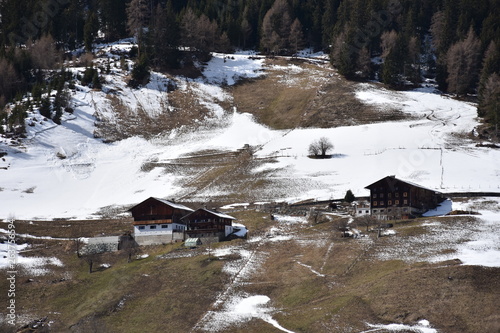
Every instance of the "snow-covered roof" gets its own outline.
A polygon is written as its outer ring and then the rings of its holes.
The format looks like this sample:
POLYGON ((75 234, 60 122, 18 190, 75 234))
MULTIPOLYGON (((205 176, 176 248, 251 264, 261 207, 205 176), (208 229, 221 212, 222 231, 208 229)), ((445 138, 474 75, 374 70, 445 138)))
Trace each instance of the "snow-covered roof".
POLYGON ((181 204, 179 204, 163 199, 153 197, 153 199, 155 199, 172 207, 173 208, 177 209, 190 211, 193 212, 194 210, 188 207, 181 204))
POLYGON ((214 211, 203 208, 201 208, 197 210, 197 211, 189 213, 189 214, 183 217, 183 219, 188 217, 192 214, 199 211, 204 211, 209 213, 218 217, 228 219, 235 220, 237 219, 233 217, 224 213, 214 211))
POLYGON ((369 189, 374 185, 389 178, 392 180, 399 182, 404 183, 411 186, 438 193, 441 193, 438 191, 433 189, 427 188, 418 184, 411 182, 399 179, 394 176, 387 176, 383 178, 365 187, 365 188, 369 189))
POLYGON ((151 197, 147 199, 138 204, 133 207, 129 209, 129 211, 133 210, 133 209, 148 200, 153 199, 169 206, 175 209, 183 210, 186 211, 193 212, 194 210, 188 207, 181 204, 174 203, 174 202, 159 198, 153 197, 151 197))

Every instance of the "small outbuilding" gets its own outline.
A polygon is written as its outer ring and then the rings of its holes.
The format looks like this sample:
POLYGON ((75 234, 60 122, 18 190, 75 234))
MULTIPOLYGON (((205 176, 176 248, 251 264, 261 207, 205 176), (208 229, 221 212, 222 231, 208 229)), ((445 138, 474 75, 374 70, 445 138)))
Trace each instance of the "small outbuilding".
POLYGON ((202 243, 200 239, 201 238, 187 238, 184 244, 185 247, 195 247, 203 244, 202 243))

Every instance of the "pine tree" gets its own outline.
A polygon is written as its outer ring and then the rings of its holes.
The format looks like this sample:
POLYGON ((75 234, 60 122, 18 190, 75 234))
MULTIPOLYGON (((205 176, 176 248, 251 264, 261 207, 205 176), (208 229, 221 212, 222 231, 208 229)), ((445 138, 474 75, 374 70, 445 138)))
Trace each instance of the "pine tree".
POLYGON ((159 4, 154 13, 150 27, 151 43, 150 47, 152 55, 152 63, 156 66, 162 69, 169 69, 178 67, 179 55, 178 49, 180 34, 180 29, 170 0, 164 10, 159 4))
POLYGON ((111 41, 116 40, 125 36, 126 34, 127 22, 126 1, 120 0, 100 0, 100 12, 102 24, 102 28, 105 35, 106 39, 111 41))
POLYGON ((99 26, 97 16, 94 12, 90 12, 88 15, 87 19, 84 26, 84 38, 85 50, 88 52, 92 52, 92 46, 95 39, 99 30, 99 26))
POLYGON ((48 94, 47 95, 47 96, 43 98, 42 98, 40 107, 39 108, 39 113, 44 117, 48 119, 51 119, 52 115, 51 114, 51 103, 48 94))
POLYGON ((356 200, 356 198, 351 190, 348 190, 345 195, 344 200, 349 203, 351 203, 356 200))

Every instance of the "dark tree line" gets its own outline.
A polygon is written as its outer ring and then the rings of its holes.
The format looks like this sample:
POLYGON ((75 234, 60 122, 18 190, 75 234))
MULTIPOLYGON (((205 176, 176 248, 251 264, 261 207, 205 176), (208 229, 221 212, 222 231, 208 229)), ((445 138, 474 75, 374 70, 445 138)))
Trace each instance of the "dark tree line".
POLYGON ((1 0, 0 6, 0 106, 41 81, 39 70, 56 66, 59 56, 65 51, 82 46, 89 52, 96 41, 111 41, 135 35, 139 43, 134 77, 139 81, 146 79, 149 67, 166 70, 178 67, 183 56, 180 49, 207 55, 210 51, 228 51, 234 48, 255 48, 267 53, 292 54, 304 47, 330 51, 333 65, 346 77, 356 79, 378 78, 386 84, 395 87, 419 83, 423 75, 436 79, 441 90, 460 95, 477 93, 480 101, 479 114, 494 122, 499 123, 498 99, 500 64, 500 5, 499 0, 214 0, 1 0), (41 57, 39 50, 44 46, 48 52, 41 57), (373 57, 380 59, 377 63, 372 62, 373 57))

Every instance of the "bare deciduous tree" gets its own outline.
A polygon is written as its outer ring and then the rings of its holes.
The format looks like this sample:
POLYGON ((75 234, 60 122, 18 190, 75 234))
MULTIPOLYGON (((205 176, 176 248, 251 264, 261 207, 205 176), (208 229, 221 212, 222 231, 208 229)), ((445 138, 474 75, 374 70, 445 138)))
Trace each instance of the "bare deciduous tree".
POLYGON ((366 227, 366 231, 368 231, 370 226, 374 226, 378 224, 378 220, 374 217, 369 215, 363 215, 365 216, 360 216, 356 218, 355 219, 355 224, 358 226, 364 226, 366 227))
POLYGON ((436 50, 441 51, 444 47, 445 43, 444 38, 444 32, 446 28, 445 15, 443 11, 437 11, 433 16, 431 21, 431 25, 430 29, 432 37, 432 45, 436 50))
POLYGON ((396 45, 398 38, 398 33, 393 30, 389 32, 384 32, 381 37, 382 57, 382 58, 386 59, 392 50, 396 45))
POLYGON ((448 91, 461 95, 472 91, 476 83, 478 78, 480 58, 480 51, 481 43, 471 26, 466 39, 458 42, 451 46, 447 53, 446 61, 447 59, 448 83, 448 91))
POLYGON ((208 50, 212 50, 221 43, 221 37, 219 34, 219 29, 216 21, 211 21, 204 13, 199 17, 195 14, 191 8, 188 8, 182 19, 181 26, 181 37, 183 45, 196 49, 203 52, 208 52, 208 50))
POLYGON ((303 26, 297 17, 292 24, 290 30, 290 34, 289 41, 290 39, 290 44, 296 54, 304 45, 303 26))
POLYGON ((317 157, 325 158, 330 150, 334 148, 334 146, 329 139, 325 137, 321 137, 320 139, 313 141, 310 145, 308 150, 310 155, 317 157))
POLYGON ((262 33, 261 46, 269 52, 277 52, 282 49, 286 48, 289 40, 290 30, 292 22, 291 19, 289 6, 286 0, 276 0, 273 5, 268 11, 264 17, 262 25, 262 33))
POLYGON ((57 67, 56 65, 61 61, 61 54, 57 50, 55 41, 51 35, 45 35, 38 40, 30 44, 29 48, 29 52, 33 60, 33 63, 36 68, 43 69, 53 69, 57 67))

